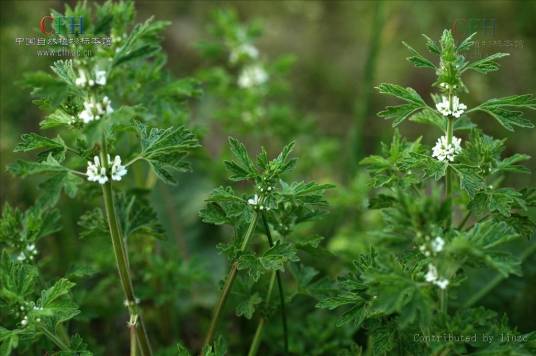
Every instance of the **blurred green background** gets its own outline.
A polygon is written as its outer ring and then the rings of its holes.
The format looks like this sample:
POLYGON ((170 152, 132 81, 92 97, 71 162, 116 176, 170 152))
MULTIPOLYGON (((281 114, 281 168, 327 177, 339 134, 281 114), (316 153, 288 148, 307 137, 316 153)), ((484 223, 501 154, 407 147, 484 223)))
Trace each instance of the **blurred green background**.
MULTIPOLYGON (((298 153, 303 159, 299 170, 302 176, 336 184, 339 188, 329 196, 334 209, 331 217, 321 227, 328 250, 341 254, 343 263, 322 267, 334 275, 361 250, 367 231, 375 227, 380 219, 375 212, 365 211, 368 191, 366 174, 357 165, 358 160, 378 150, 381 141, 389 141, 393 131, 391 123, 377 117, 376 113, 392 102, 376 93, 373 87, 382 82, 390 82, 412 87, 428 99, 435 73, 414 67, 404 59, 409 55, 401 40, 425 53, 422 32, 437 40, 444 28, 454 30, 457 41, 477 31, 478 46, 469 52, 470 59, 497 52, 510 52, 510 56, 500 61, 502 70, 488 75, 467 74, 465 82, 471 92, 461 100, 471 107, 489 98, 536 92, 536 1, 194 1, 135 1, 139 22, 153 15, 158 19, 172 21, 166 32, 164 48, 168 55, 168 69, 177 77, 190 76, 208 66, 195 45, 208 38, 207 28, 213 11, 222 8, 235 9, 241 21, 257 21, 264 30, 257 44, 262 56, 268 59, 289 53, 295 56, 294 68, 289 72, 290 89, 285 98, 299 114, 289 126, 307 121, 308 129, 301 131, 298 140, 298 153)), ((12 152, 21 133, 37 130, 43 114, 32 104, 29 92, 18 84, 26 71, 47 70, 54 58, 36 56, 35 47, 20 46, 14 41, 18 37, 30 37, 38 33, 38 20, 53 8, 61 11, 66 3, 73 5, 74 1, 1 1, 1 16, 0 201, 25 208, 34 202, 37 190, 35 181, 16 179, 6 174, 5 167, 17 158, 12 152)), ((223 181, 222 177, 201 177, 208 170, 198 167, 219 159, 228 135, 245 140, 254 152, 260 143, 251 139, 251 130, 247 134, 231 126, 222 126, 213 122, 207 95, 191 102, 191 126, 202 127, 204 151, 208 159, 197 162, 198 172, 182 177, 182 185, 172 188, 158 184, 152 195, 154 204, 172 241, 179 246, 180 254, 187 262, 194 255, 201 260, 215 256, 215 245, 221 237, 214 234, 215 230, 200 223, 197 214, 211 188, 223 181)), ((536 302, 533 296, 536 274, 533 267, 523 283, 512 279, 517 299, 497 293, 486 301, 500 311, 508 312, 515 325, 524 330, 535 329, 536 302)), ((46 265, 51 274, 63 274, 80 255, 80 241, 71 237, 77 232, 76 219, 80 212, 73 200, 63 199, 62 206, 66 227, 48 247, 50 255, 61 253, 66 259, 59 264, 50 262, 46 265)), ((488 117, 481 117, 478 122, 489 135, 508 138, 506 156, 516 152, 536 156, 536 130, 518 130, 514 133, 505 130, 488 117)), ((203 279, 185 282, 184 290, 194 286, 194 309, 198 304, 206 315, 215 298, 212 291, 205 295, 203 285, 209 290, 224 273, 223 257, 217 257, 211 264, 218 267, 208 283, 203 279)), ((407 122, 400 128, 403 135, 413 139, 422 135, 425 143, 432 144, 437 138, 437 133, 426 127, 407 122)), ((506 183, 517 187, 534 185, 534 175, 516 175, 506 183)), ((275 153, 284 142, 264 136, 260 141, 275 153)), ((185 328, 180 333, 187 339, 198 339, 199 327, 185 328)), ((536 160, 532 159, 526 165, 536 172, 536 160)), ((193 307, 188 302, 181 301, 182 311, 193 307)))

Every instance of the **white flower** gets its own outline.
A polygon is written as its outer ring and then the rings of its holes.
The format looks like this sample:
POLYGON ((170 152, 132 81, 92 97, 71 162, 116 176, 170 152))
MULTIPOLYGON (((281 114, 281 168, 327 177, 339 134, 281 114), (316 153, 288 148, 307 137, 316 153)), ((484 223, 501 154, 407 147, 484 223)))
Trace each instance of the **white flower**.
POLYGON ((112 113, 114 111, 112 107, 111 108, 111 103, 110 99, 106 96, 104 96, 102 100, 102 104, 104 105, 104 111, 108 114, 112 113))
POLYGON ((238 80, 238 85, 243 88, 249 88, 255 86, 260 85, 264 83, 268 80, 268 75, 262 67, 258 65, 253 65, 244 68, 241 73, 238 80))
POLYGON ((461 144, 461 139, 453 136, 450 144, 447 143, 447 136, 442 136, 437 140, 436 144, 433 148, 432 156, 437 158, 438 160, 443 161, 447 160, 452 162, 457 154, 458 154, 462 151, 461 144))
POLYGON ((445 244, 445 241, 439 236, 435 238, 431 243, 432 250, 435 252, 439 252, 442 251, 445 244))
POLYGON ((459 118, 467 108, 467 106, 459 101, 459 98, 456 96, 453 97, 452 111, 452 115, 453 115, 457 118, 459 118))
POLYGON ((92 87, 97 84, 102 86, 106 84, 106 71, 98 69, 94 70, 94 78, 91 78, 89 74, 83 69, 79 69, 79 76, 75 80, 75 84, 79 87, 84 87, 87 85, 92 87))
POLYGON ((436 108, 442 115, 447 116, 450 114, 449 101, 447 97, 446 96, 442 96, 442 100, 440 102, 436 103, 436 108))
POLYGON ((84 109, 83 111, 79 113, 79 118, 86 124, 94 120, 96 120, 100 118, 96 112, 96 108, 97 104, 94 97, 92 97, 83 102, 84 109))
POLYGON ((110 166, 111 164, 111 174, 112 180, 119 181, 121 180, 123 176, 127 174, 127 170, 126 167, 121 164, 121 159, 119 155, 115 156, 113 161, 111 161, 110 156, 109 154, 108 156, 108 162, 110 166))
POLYGON ((87 77, 85 71, 81 69, 79 69, 79 77, 76 78, 75 82, 76 86, 80 87, 84 87, 86 85, 87 81, 87 77))
POLYGON ((113 112, 113 108, 111 107, 111 103, 110 99, 105 95, 100 102, 97 102, 95 98, 91 97, 83 103, 84 109, 83 111, 79 113, 79 118, 86 124, 94 120, 98 120, 105 114, 109 114, 113 112))
POLYGON ((428 282, 434 283, 438 278, 438 274, 437 270, 435 266, 431 264, 429 264, 428 267, 428 271, 426 275, 425 276, 425 280, 428 282))
POLYGON ((21 322, 22 327, 23 326, 26 326, 28 323, 28 318, 26 315, 21 322))
POLYGON ((95 71, 95 83, 99 85, 103 86, 105 85, 107 80, 106 71, 97 69, 95 71))
POLYGON ((444 289, 448 286, 449 282, 447 279, 443 278, 444 279, 438 279, 434 284, 438 286, 440 289, 444 289))
POLYGON ((441 114, 445 116, 452 115, 457 118, 459 118, 467 108, 467 106, 459 101, 459 99, 456 95, 452 97, 452 110, 447 96, 443 96, 440 102, 436 103, 436 108, 441 114))
POLYGON ((438 272, 436 267, 434 265, 430 264, 428 266, 428 271, 426 275, 425 276, 425 280, 437 286, 441 289, 445 289, 448 285, 449 283, 448 279, 444 278, 439 278, 438 272))
POLYGON ((108 178, 106 174, 106 170, 101 164, 100 160, 98 156, 94 156, 94 162, 88 161, 88 164, 86 173, 88 181, 98 182, 100 184, 105 184, 108 180, 108 178))
POLYGON ((242 57, 246 57, 250 59, 255 59, 257 58, 259 53, 257 48, 254 46, 250 44, 246 43, 244 43, 235 48, 231 51, 229 59, 231 63, 235 63, 239 61, 242 57))
POLYGON ((17 256, 17 260, 21 262, 25 260, 26 259, 26 255, 22 252, 17 256))
POLYGON ((253 197, 253 198, 248 199, 248 204, 254 206, 258 205, 258 204, 260 200, 257 194, 256 193, 253 197))
POLYGON ((427 249, 427 246, 424 244, 419 246, 419 250, 427 257, 431 256, 430 255, 430 253, 427 249))

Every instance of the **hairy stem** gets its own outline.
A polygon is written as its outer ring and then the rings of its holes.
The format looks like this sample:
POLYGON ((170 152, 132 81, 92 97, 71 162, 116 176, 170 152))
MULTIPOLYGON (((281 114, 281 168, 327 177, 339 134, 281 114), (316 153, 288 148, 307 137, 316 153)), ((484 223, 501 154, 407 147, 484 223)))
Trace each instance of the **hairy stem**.
MULTIPOLYGON (((252 356, 256 355, 262 339, 263 330, 266 319, 263 315, 260 319, 253 339, 247 356, 252 356)), ((277 274, 276 272, 272 272, 270 280, 269 286, 265 300, 265 307, 268 308, 272 293, 276 278, 277 274)))
POLYGON ((443 314, 446 314, 447 312, 447 290, 445 289, 441 289, 440 292, 440 309, 443 314))
POLYGON ((70 346, 63 341, 62 342, 61 338, 56 335, 49 330, 45 327, 41 327, 40 330, 62 351, 71 352, 70 346))
MULTIPOLYGON (((451 194, 452 194, 452 168, 448 166, 445 178, 445 191, 446 199, 450 200, 452 198, 451 194)), ((447 142, 449 145, 452 143, 453 133, 453 126, 454 119, 448 116, 447 121, 447 142)), ((452 220, 452 210, 448 217, 447 224, 447 228, 451 228, 450 227, 452 220)), ((452 103, 452 95, 449 95, 449 102, 452 103)))
POLYGON ((464 229, 463 228, 469 219, 471 215, 472 212, 469 210, 466 214, 462 221, 460 223, 458 227, 458 230, 464 229))
MULTIPOLYGON (((284 340, 285 354, 288 354, 288 331, 286 313, 284 291, 283 286, 281 278, 281 275, 279 271, 275 271, 276 281, 277 279, 281 308, 281 314, 284 336, 284 340)), ((262 214, 262 220, 270 248, 274 246, 274 243, 271 234, 269 226, 266 219, 266 215, 262 214)), ((261 320, 264 325, 264 317, 261 320)), ((262 332, 262 327, 260 331, 262 332)), ((269 297, 266 298, 269 299, 269 297)))
MULTIPOLYGON (((143 356, 152 355, 152 351, 142 317, 138 309, 131 276, 125 244, 119 226, 113 198, 112 186, 110 181, 102 185, 102 190, 105 208, 114 254, 122 288, 126 298, 125 303, 128 308, 130 317, 129 322, 129 327, 135 328, 135 334, 137 339, 137 343, 143 356)), ((108 170, 107 149, 104 137, 102 143, 101 160, 104 167, 108 170)))
POLYGON ((130 356, 136 356, 137 354, 137 346, 136 331, 134 327, 130 327, 130 356))
MULTIPOLYGON (((237 274, 238 268, 238 262, 234 261, 229 272, 226 277, 225 282, 217 303, 214 309, 208 332, 207 333, 204 341, 203 348, 207 347, 211 344, 219 319, 224 306, 237 274)), ((245 234, 240 248, 240 252, 244 251, 248 243, 256 225, 258 218, 258 214, 255 212, 248 228, 245 234)))
MULTIPOLYGON (((485 286, 482 288, 475 294, 465 302, 464 307, 468 308, 474 305, 494 289, 506 278, 502 275, 498 274, 485 286)), ((536 243, 534 243, 526 249, 524 251, 520 258, 522 263, 532 255, 536 252, 536 243)))
MULTIPOLYGON (((450 201, 451 207, 447 221, 447 229, 450 229, 452 222, 452 171, 451 167, 447 167, 447 170, 445 178, 445 198, 450 201)), ((440 309, 443 314, 447 314, 448 302, 447 289, 440 289, 440 309)), ((452 145, 454 118, 450 116, 447 119, 447 144, 452 145)), ((453 103, 452 101, 453 97, 452 93, 452 89, 449 89, 449 108, 452 113, 453 103)))

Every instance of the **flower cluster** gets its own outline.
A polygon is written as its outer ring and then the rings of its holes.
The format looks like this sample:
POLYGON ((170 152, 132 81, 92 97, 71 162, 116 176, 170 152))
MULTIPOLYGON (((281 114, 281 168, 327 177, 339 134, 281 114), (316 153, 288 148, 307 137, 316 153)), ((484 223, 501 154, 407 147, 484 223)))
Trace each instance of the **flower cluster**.
POLYGON ((261 210, 270 210, 270 207, 264 205, 262 202, 263 199, 256 194, 251 198, 247 200, 248 204, 254 207, 254 209, 263 211, 261 210))
MULTIPOLYGON (((22 319, 20 323, 22 327, 24 327, 28 325, 29 321, 28 315, 25 315, 22 319)), ((42 311, 43 309, 43 307, 41 307, 33 306, 33 310, 36 311, 42 311)), ((20 310, 22 314, 23 313, 25 312, 27 308, 24 306, 20 306, 20 310)), ((41 320, 39 317, 34 320, 37 322, 41 322, 41 320)), ((17 314, 18 316, 18 313, 17 314)))
POLYGON ((79 69, 79 75, 75 81, 76 86, 81 87, 89 86, 92 87, 96 85, 105 86, 107 79, 106 71, 98 69, 94 70, 94 75, 93 79, 84 69, 79 69))
MULTIPOLYGON (((88 181, 98 182, 100 184, 104 184, 109 181, 107 174, 106 168, 102 165, 100 160, 98 156, 94 156, 94 162, 88 161, 88 164, 86 173, 88 181)), ((108 165, 111 166, 111 176, 112 180, 116 181, 120 181, 123 176, 127 174, 127 169, 122 163, 119 155, 115 156, 113 162, 108 154, 108 165)))
POLYGON ((25 261, 27 259, 31 261, 34 259, 38 252, 35 246, 35 244, 30 244, 28 245, 27 245, 23 252, 22 252, 17 256, 17 260, 23 262, 21 261, 25 261))
POLYGON ((433 148, 432 157, 436 157, 439 161, 443 161, 447 160, 452 162, 456 156, 462 151, 461 144, 461 139, 453 136, 452 138, 452 142, 448 144, 448 140, 446 136, 442 136, 437 140, 436 144, 433 148))
POLYGON ((265 210, 269 211, 270 207, 265 204, 266 202, 266 195, 272 193, 275 189, 270 185, 263 187, 259 185, 258 189, 261 195, 255 194, 252 198, 248 199, 247 203, 252 206, 256 209, 261 210, 265 210))
POLYGON ((261 65, 251 65, 244 68, 240 74, 238 81, 238 85, 242 88, 248 88, 264 84, 268 79, 268 75, 261 65))
POLYGON ((229 59, 230 63, 234 64, 238 62, 243 58, 252 59, 257 59, 259 54, 259 53, 258 49, 254 46, 250 44, 246 43, 244 43, 232 49, 230 53, 229 59))
POLYGON ((96 101, 94 97, 91 97, 84 102, 83 107, 84 105, 84 110, 79 113, 79 118, 86 124, 94 120, 99 120, 103 115, 113 113, 113 108, 111 107, 111 103, 110 99, 106 96, 104 96, 101 101, 96 101))
POLYGON ((425 276, 425 280, 428 282, 433 284, 437 286, 441 289, 446 289, 449 283, 449 280, 445 278, 440 278, 438 274, 437 268, 432 264, 428 264, 428 271, 425 276))
POLYGON ((442 95, 442 100, 435 105, 437 109, 442 115, 447 116, 451 115, 458 118, 462 115, 467 108, 467 106, 459 101, 459 99, 456 95, 452 97, 452 108, 451 106, 448 97, 442 95))
POLYGON ((86 170, 87 180, 90 181, 94 181, 92 182, 98 181, 100 185, 101 184, 105 184, 108 180, 108 178, 106 174, 106 168, 102 166, 100 160, 98 156, 94 156, 94 162, 88 161, 87 172, 86 170))
MULTIPOLYGON (((435 239, 428 243, 426 243, 419 246, 419 250, 427 257, 431 256, 433 254, 435 255, 443 250, 445 243, 444 239, 438 236, 435 239)), ((426 238, 427 242, 428 242, 429 238, 428 237, 426 238)))

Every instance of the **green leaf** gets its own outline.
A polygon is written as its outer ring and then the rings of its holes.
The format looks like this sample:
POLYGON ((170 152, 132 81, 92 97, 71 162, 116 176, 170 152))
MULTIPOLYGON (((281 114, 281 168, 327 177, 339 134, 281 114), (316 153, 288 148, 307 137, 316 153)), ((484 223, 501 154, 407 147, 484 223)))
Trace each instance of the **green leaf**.
POLYGON ((377 270, 371 269, 362 274, 363 282, 369 287, 367 293, 374 296, 373 301, 369 307, 369 313, 373 315, 390 315, 395 313, 399 313, 399 323, 402 329, 416 322, 422 326, 429 325, 431 318, 431 305, 432 301, 426 289, 420 287, 418 283, 404 270, 402 265, 398 262, 393 261, 384 267, 390 267, 386 270, 377 270))
POLYGON ((528 209, 521 193, 518 192, 511 188, 499 188, 497 189, 488 189, 477 194, 469 206, 471 209, 475 209, 482 213, 493 212, 497 212, 506 217, 511 216, 512 210, 515 208, 521 208, 525 210, 528 209))
POLYGON ((389 119, 394 120, 393 127, 397 126, 409 117, 418 111, 423 107, 415 104, 409 103, 397 106, 387 106, 386 109, 378 113, 378 116, 385 119, 389 119))
POLYGON ((229 220, 224 209, 219 204, 208 202, 206 207, 201 210, 199 214, 203 222, 210 224, 219 225, 228 224, 229 220))
POLYGON ((534 124, 530 120, 523 118, 523 113, 519 111, 512 111, 506 110, 499 108, 489 108, 485 109, 481 108, 479 110, 487 113, 497 120, 503 127, 510 131, 514 131, 514 126, 528 128, 533 128, 534 124))
POLYGON ((172 128, 163 129, 153 128, 149 129, 144 123, 137 123, 136 128, 140 138, 141 150, 140 156, 149 163, 155 174, 164 182, 168 184, 176 184, 176 180, 173 173, 188 171, 190 170, 190 164, 184 160, 191 151, 199 146, 198 142, 193 133, 183 126, 172 128))
POLYGON ((430 68, 434 69, 436 68, 434 64, 423 56, 416 50, 409 46, 406 42, 402 41, 403 45, 411 52, 412 56, 406 58, 408 61, 415 65, 415 67, 424 68, 430 68))
POLYGON ((258 281, 260 277, 265 271, 265 270, 259 258, 252 254, 246 253, 248 254, 243 254, 239 257, 238 262, 238 270, 247 270, 249 276, 254 282, 258 281))
POLYGON ((55 174, 50 178, 43 182, 38 186, 42 189, 42 193, 37 204, 44 206, 55 206, 61 195, 62 189, 70 198, 74 198, 77 195, 79 187, 84 181, 81 177, 72 173, 72 172, 67 171, 55 174))
POLYGON ((26 152, 38 149, 44 149, 48 152, 52 153, 56 158, 58 154, 64 154, 66 148, 64 142, 59 135, 54 139, 47 138, 34 133, 30 133, 28 134, 24 134, 21 136, 21 140, 14 149, 14 152, 26 152))
POLYGON ((475 32, 463 40, 459 45, 457 49, 458 52, 460 52, 468 50, 474 45, 474 37, 478 34, 475 32))
POLYGON ((495 160, 495 167, 493 168, 491 173, 494 174, 504 172, 529 173, 531 172, 526 167, 516 164, 530 159, 531 157, 527 155, 523 154, 515 154, 502 160, 495 160))
POLYGON ((267 250, 260 259, 260 263, 265 269, 274 271, 277 270, 284 271, 284 265, 289 262, 295 262, 299 260, 294 246, 290 244, 286 243, 279 243, 267 250))
POLYGON ((3 250, 0 259, 0 269, 2 272, 0 275, 0 299, 2 303, 9 304, 21 303, 32 294, 39 277, 37 269, 32 265, 24 264, 13 261, 6 250, 3 250))
POLYGON ((202 351, 202 355, 205 356, 225 356, 227 353, 227 345, 225 341, 221 335, 219 335, 215 340, 213 344, 211 345, 205 346, 202 351))
POLYGON ((398 98, 415 104, 421 106, 425 106, 426 104, 417 92, 413 89, 409 87, 405 88, 395 84, 391 84, 383 83, 376 87, 381 94, 386 94, 394 96, 398 98))
POLYGON ((0 356, 7 356, 12 355, 12 350, 16 349, 19 343, 19 339, 16 330, 9 330, 4 328, 0 326, 0 356))
POLYGON ((495 60, 510 55, 507 53, 496 53, 487 57, 471 63, 467 64, 466 67, 461 70, 461 74, 462 73, 467 70, 473 70, 483 74, 486 74, 490 72, 497 71, 499 68, 499 64, 495 60))
POLYGON ((275 178, 281 175, 289 170, 295 165, 296 159, 290 159, 290 155, 294 149, 295 144, 294 140, 284 147, 280 153, 270 164, 268 170, 272 172, 269 173, 270 178, 275 178))
POLYGON ((533 94, 527 94, 512 96, 496 99, 491 99, 476 107, 467 112, 478 111, 482 111, 489 114, 494 118, 505 128, 510 131, 514 131, 514 126, 529 128, 533 128, 534 124, 529 120, 523 117, 523 113, 519 111, 515 111, 512 109, 523 109, 536 110, 536 99, 533 94))
POLYGON ((152 56, 160 51, 161 47, 159 43, 159 39, 163 30, 171 23, 166 21, 153 21, 153 18, 150 18, 143 23, 136 25, 114 55, 113 62, 114 67, 137 59, 146 58, 152 56))
POLYGON ((351 292, 343 292, 333 296, 329 296, 324 298, 317 303, 316 306, 318 308, 333 310, 342 306, 356 304, 361 303, 362 305, 363 299, 357 293, 351 292))
POLYGON ((176 346, 177 350, 177 352, 176 356, 191 356, 191 354, 187 348, 179 341, 176 346))
POLYGON ((51 68, 58 76, 64 82, 71 86, 75 86, 76 75, 73 69, 73 64, 72 60, 56 60, 51 67, 51 68))
POLYGON ((512 256, 506 252, 495 249, 499 246, 518 238, 519 236, 515 230, 506 223, 487 220, 483 223, 479 223, 466 232, 459 232, 447 247, 448 251, 457 255, 462 254, 470 256, 468 260, 469 263, 478 262, 485 264, 495 269, 505 277, 512 273, 520 276, 520 263, 519 258, 512 256))
POLYGON ((47 206, 42 206, 36 205, 25 211, 23 213, 16 209, 11 208, 7 203, 4 207, 0 221, 0 242, 12 246, 17 245, 21 245, 25 248, 27 244, 34 243, 43 238, 61 230, 62 226, 61 221, 61 217, 57 209, 52 209, 47 206))
POLYGON ((476 173, 474 168, 459 164, 451 164, 450 166, 454 168, 455 173, 458 175, 460 187, 463 190, 472 198, 474 197, 477 192, 485 187, 485 183, 483 179, 476 173))
POLYGON ((227 169, 231 174, 230 179, 237 181, 245 180, 255 178, 257 174, 254 164, 250 158, 244 145, 235 138, 230 137, 228 141, 230 146, 231 151, 234 157, 234 161, 225 161, 224 164, 227 169))
POLYGON ((262 302, 262 298, 257 294, 259 293, 254 293, 238 304, 236 308, 236 315, 240 317, 240 316, 244 316, 247 319, 251 319, 255 311, 257 305, 261 303, 262 302))
POLYGON ((436 43, 436 42, 426 35, 424 34, 421 35, 426 39, 426 46, 429 51, 435 54, 440 54, 440 52, 441 52, 439 47, 436 43))
POLYGON ((407 104, 396 106, 390 106, 386 108, 387 109, 377 114, 386 119, 394 119, 393 127, 395 127, 419 110, 427 107, 426 104, 417 92, 411 88, 406 88, 393 84, 384 84, 379 85, 377 88, 381 94, 386 94, 391 95, 408 102, 407 104))
POLYGON ((123 193, 118 195, 116 201, 117 213, 121 227, 121 230, 126 238, 130 238, 136 235, 154 237, 158 239, 164 239, 164 229, 160 224, 156 213, 147 199, 142 193, 133 192, 129 192, 129 194, 123 193))
POLYGON ((8 171, 17 176, 24 177, 31 175, 42 173, 66 172, 68 170, 60 164, 50 153, 46 160, 42 162, 34 162, 30 161, 18 160, 14 163, 8 166, 8 171))
POLYGON ((66 126, 74 124, 77 120, 73 115, 68 114, 61 109, 57 109, 56 111, 49 115, 43 120, 39 124, 41 128, 45 129, 52 128, 60 126, 66 126))
POLYGON ((157 97, 167 96, 180 99, 195 97, 200 96, 202 92, 200 88, 200 84, 198 80, 191 78, 184 78, 186 79, 175 80, 168 83, 159 89, 155 94, 157 97))
POLYGON ((61 323, 71 319, 80 313, 76 304, 74 304, 69 293, 70 291, 76 284, 64 278, 61 278, 51 287, 41 292, 41 296, 37 303, 37 305, 43 308, 44 310, 33 312, 40 316, 49 317, 54 326, 54 328, 61 323))
POLYGON ((77 225, 81 227, 80 238, 107 236, 109 232, 102 210, 99 208, 95 208, 84 213, 80 218, 77 225))
POLYGON ((334 185, 330 184, 319 184, 312 182, 305 182, 301 181, 299 182, 294 182, 290 184, 282 184, 282 188, 279 194, 285 201, 290 202, 296 205, 305 204, 309 205, 326 206, 327 202, 324 197, 325 191, 334 188, 334 185))
POLYGON ((50 307, 56 305, 59 299, 69 293, 70 289, 75 286, 75 283, 71 282, 63 277, 62 279, 58 280, 54 285, 41 293, 40 303, 39 304, 44 307, 50 307))
POLYGON ((244 211, 245 201, 240 197, 235 194, 231 187, 217 187, 207 199, 207 206, 200 212, 200 216, 204 222, 219 225, 226 224, 235 225, 239 225, 243 222, 249 220, 249 210, 244 211))

